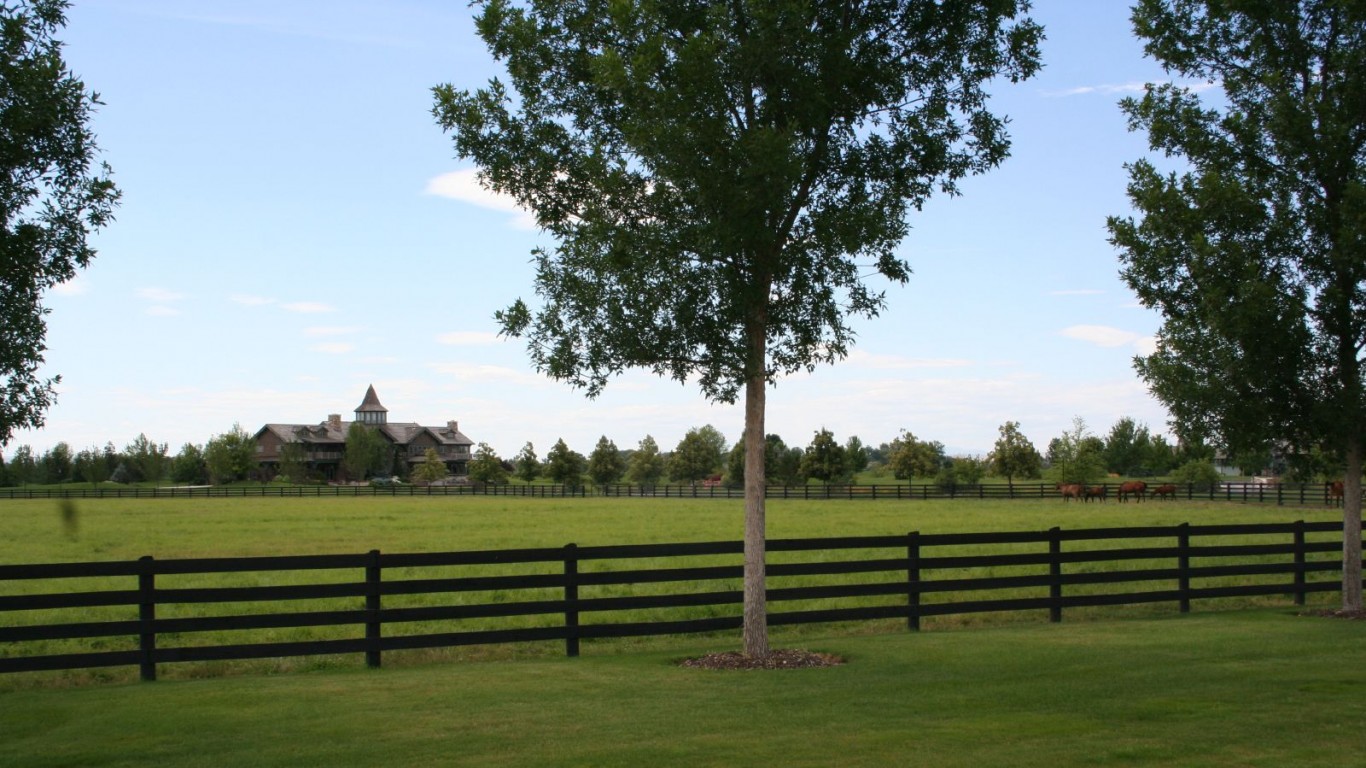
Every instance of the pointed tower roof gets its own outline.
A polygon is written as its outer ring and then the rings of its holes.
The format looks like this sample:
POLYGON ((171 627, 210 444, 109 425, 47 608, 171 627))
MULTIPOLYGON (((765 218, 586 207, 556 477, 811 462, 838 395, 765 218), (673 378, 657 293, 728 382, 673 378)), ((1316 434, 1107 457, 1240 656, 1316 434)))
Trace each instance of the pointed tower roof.
POLYGON ((362 403, 355 409, 355 413, 372 412, 387 413, 388 409, 383 406, 379 401, 373 385, 370 385, 367 390, 362 403))

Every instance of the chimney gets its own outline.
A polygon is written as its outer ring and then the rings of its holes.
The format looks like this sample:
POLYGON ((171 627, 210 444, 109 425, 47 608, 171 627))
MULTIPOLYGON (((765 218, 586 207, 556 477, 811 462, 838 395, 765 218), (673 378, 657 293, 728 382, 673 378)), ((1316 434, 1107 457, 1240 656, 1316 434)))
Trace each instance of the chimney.
POLYGON ((451 420, 447 422, 448 429, 452 432, 458 432, 458 421, 451 420))
POLYGON ((329 414, 327 421, 328 428, 335 431, 341 431, 341 418, 340 414, 329 414))

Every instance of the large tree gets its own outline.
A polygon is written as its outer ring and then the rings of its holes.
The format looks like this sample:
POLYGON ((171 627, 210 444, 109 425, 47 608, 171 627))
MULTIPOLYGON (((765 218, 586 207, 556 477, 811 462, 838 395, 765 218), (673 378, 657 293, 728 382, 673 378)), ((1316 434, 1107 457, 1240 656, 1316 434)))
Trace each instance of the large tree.
POLYGON ((1029 439, 1021 432, 1019 423, 1008 421, 999 427, 999 436, 988 459, 991 469, 998 475, 1003 475, 1012 483, 1014 477, 1035 478, 1041 475, 1042 457, 1029 439))
POLYGON ((697 383, 713 402, 745 401, 744 650, 754 657, 768 654, 765 599, 764 421, 766 388, 780 376, 844 358, 853 339, 849 316, 876 316, 885 299, 864 280, 872 274, 903 283, 910 271, 896 250, 908 230, 907 214, 938 190, 953 195, 960 179, 996 166, 1008 153, 1004 120, 987 110, 986 81, 1026 78, 1036 70, 1041 29, 1028 19, 1015 22, 1028 0, 729 0, 630 3, 481 0, 478 29, 494 56, 505 63, 512 90, 496 79, 479 91, 437 87, 435 116, 454 135, 457 154, 478 164, 482 182, 531 211, 557 247, 536 252, 538 308, 518 301, 498 316, 505 334, 525 337, 536 368, 597 395, 611 377, 630 367, 697 383))
POLYGON ((1145 95, 1121 103, 1133 129, 1147 131, 1151 148, 1183 162, 1175 171, 1163 172, 1146 159, 1130 164, 1129 197, 1142 218, 1114 217, 1108 221, 1113 242, 1120 248, 1124 278, 1145 305, 1163 313, 1156 352, 1137 361, 1138 371, 1169 409, 1183 438, 1210 438, 1236 452, 1286 439, 1303 452, 1322 445, 1345 464, 1343 608, 1362 609, 1361 534, 1361 484, 1366 412, 1362 357, 1366 344, 1366 34, 1366 4, 1341 0, 1140 0, 1132 17, 1147 54, 1175 74, 1218 85, 1219 97, 1206 101, 1191 89, 1172 84, 1150 85, 1145 95))
POLYGON ((56 33, 65 24, 63 0, 30 0, 16 3, 0 2, 0 446, 8 442, 16 428, 41 427, 60 377, 43 378, 37 373, 44 360, 47 309, 42 303, 44 292, 69 280, 96 255, 86 236, 110 222, 118 196, 106 165, 95 166, 97 148, 88 124, 99 99, 66 67, 56 33))

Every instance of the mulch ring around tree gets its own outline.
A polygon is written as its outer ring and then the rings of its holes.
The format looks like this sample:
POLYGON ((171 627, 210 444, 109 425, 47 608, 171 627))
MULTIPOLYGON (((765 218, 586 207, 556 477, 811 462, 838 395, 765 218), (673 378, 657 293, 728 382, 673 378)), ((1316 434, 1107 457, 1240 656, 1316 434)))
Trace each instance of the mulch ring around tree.
POLYGON ((837 666, 846 663, 844 658, 832 654, 795 649, 777 649, 762 657, 751 657, 739 652, 728 652, 714 653, 699 657, 684 659, 679 662, 680 666, 692 668, 726 670, 815 668, 837 666))
POLYGON ((1366 611, 1358 610, 1353 611, 1341 609, 1324 609, 1322 610, 1314 610, 1302 612, 1298 615, 1304 616, 1353 620, 1366 620, 1366 611))

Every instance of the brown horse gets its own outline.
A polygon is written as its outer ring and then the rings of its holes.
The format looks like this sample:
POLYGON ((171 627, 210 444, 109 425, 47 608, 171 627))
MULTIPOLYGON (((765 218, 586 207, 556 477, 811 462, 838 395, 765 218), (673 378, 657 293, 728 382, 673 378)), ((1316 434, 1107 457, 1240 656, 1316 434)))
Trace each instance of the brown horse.
POLYGON ((1343 481, 1334 481, 1328 486, 1327 493, 1327 501, 1330 506, 1341 506, 1343 502, 1344 492, 1344 485, 1343 481))
POLYGON ((1082 499, 1083 486, 1079 484, 1060 484, 1056 485, 1057 490, 1059 490, 1064 501, 1068 501, 1072 499, 1082 499))
POLYGON ((1096 498, 1103 503, 1107 495, 1107 485, 1100 485, 1098 486, 1089 486, 1084 489, 1083 498, 1084 502, 1089 502, 1091 499, 1096 498))
POLYGON ((1130 481, 1120 484, 1118 491, 1118 501, 1122 503, 1126 500, 1127 496, 1132 495, 1136 496, 1138 502, 1143 502, 1147 486, 1144 481, 1130 481))
POLYGON ((1174 500, 1176 499, 1177 487, 1172 484, 1165 484, 1157 487, 1153 490, 1152 495, 1154 499, 1168 497, 1174 500))

